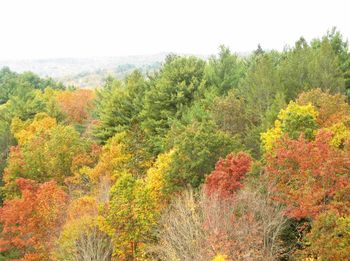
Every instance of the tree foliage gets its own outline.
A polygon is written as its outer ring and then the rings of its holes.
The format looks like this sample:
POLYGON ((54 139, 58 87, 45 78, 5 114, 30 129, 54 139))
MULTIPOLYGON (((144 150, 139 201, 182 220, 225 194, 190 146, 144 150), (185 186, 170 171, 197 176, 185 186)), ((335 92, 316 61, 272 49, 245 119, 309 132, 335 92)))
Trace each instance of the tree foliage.
POLYGON ((237 191, 243 187, 242 180, 245 174, 250 170, 251 164, 251 160, 250 156, 246 154, 241 152, 236 155, 230 154, 224 159, 220 159, 216 164, 215 169, 210 175, 206 177, 205 184, 205 191, 209 196, 213 195, 222 198, 232 197, 237 191))
POLYGON ((283 135, 287 135, 290 139, 297 139, 301 134, 305 136, 306 139, 312 139, 314 136, 314 131, 318 128, 317 121, 317 112, 311 104, 305 105, 299 105, 292 101, 286 109, 281 110, 277 117, 279 118, 275 122, 275 126, 271 129, 261 135, 262 143, 265 151, 270 151, 274 145, 283 135))
POLYGON ((58 105, 61 110, 66 117, 69 123, 76 123, 80 124, 87 120, 91 111, 93 106, 94 92, 90 90, 78 90, 74 91, 67 91, 59 93, 56 98, 58 103, 58 105))
POLYGON ((320 213, 333 207, 333 201, 336 193, 349 186, 349 162, 349 154, 348 150, 341 150, 333 148, 330 144, 331 134, 322 130, 313 141, 309 141, 302 136, 296 140, 292 140, 287 137, 278 142, 272 153, 267 156, 267 167, 271 184, 276 194, 275 199, 286 204, 288 216, 299 219, 304 218, 314 218, 320 213))
POLYGON ((150 232, 155 225, 157 216, 156 207, 149 190, 142 180, 135 179, 132 175, 126 173, 122 175, 111 189, 110 196, 110 206, 106 220, 107 224, 106 227, 113 239, 114 245, 114 255, 122 259, 141 258, 144 253, 142 251, 144 244, 151 241, 150 232))
MULTIPOLYGON (((281 51, 265 50, 260 46, 249 55, 239 55, 221 45, 218 55, 205 59, 193 56, 169 55, 159 69, 145 72, 145 66, 121 79, 116 75, 107 77, 103 86, 94 90, 67 87, 49 78, 42 78, 30 72, 16 73, 7 68, 0 69, 0 260, 295 260, 349 260, 350 172, 349 159, 350 137, 350 55, 348 43, 335 28, 321 37, 308 42, 302 37, 292 46, 281 51)), ((125 68, 137 67, 125 64, 125 68)))
POLYGON ((53 181, 40 184, 32 180, 18 179, 17 183, 21 192, 21 197, 14 199, 5 201, 3 206, 0 210, 0 219, 2 226, 0 246, 2 251, 12 251, 16 250, 19 255, 20 260, 30 260, 35 257, 35 260, 47 260, 50 256, 51 252, 54 247, 56 238, 63 223, 67 204, 67 196, 63 190, 53 181))
POLYGON ((194 99, 202 87, 204 74, 205 63, 204 61, 194 57, 169 57, 150 89, 146 92, 145 99, 145 105, 141 113, 143 119, 142 126, 145 132, 149 136, 152 151, 157 153, 163 149, 163 139, 167 132, 171 126, 173 120, 181 118, 182 114, 187 107, 191 105, 194 99))
POLYGON ((98 123, 94 131, 94 135, 103 143, 116 134, 120 132, 128 130, 132 125, 139 122, 139 114, 143 107, 143 101, 147 86, 144 77, 139 71, 135 71, 122 82, 116 79, 111 78, 107 79, 105 86, 97 92, 96 111, 98 118, 98 123))
POLYGON ((215 125, 209 122, 203 123, 195 122, 192 124, 187 126, 175 141, 173 159, 170 165, 170 169, 166 177, 170 190, 176 190, 190 185, 193 187, 197 187, 203 184, 206 175, 207 175, 214 169, 216 161, 221 157, 225 157, 228 153, 237 151, 241 148, 238 140, 234 139, 225 133, 215 129, 215 125))

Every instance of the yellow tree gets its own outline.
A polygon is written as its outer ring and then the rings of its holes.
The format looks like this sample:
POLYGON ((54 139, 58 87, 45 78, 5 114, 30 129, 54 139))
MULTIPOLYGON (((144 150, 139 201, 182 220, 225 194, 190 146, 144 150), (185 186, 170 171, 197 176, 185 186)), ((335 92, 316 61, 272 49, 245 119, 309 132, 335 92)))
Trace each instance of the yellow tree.
POLYGON ((318 113, 317 122, 319 126, 325 128, 333 133, 333 137, 331 141, 331 145, 339 148, 344 146, 345 142, 350 140, 350 107, 346 101, 345 95, 337 94, 330 94, 329 92, 325 92, 319 89, 314 89, 314 90, 301 94, 297 100, 297 104, 303 105, 312 104, 318 113))
POLYGON ((266 132, 261 134, 262 146, 265 152, 271 151, 276 141, 286 134, 292 139, 296 139, 301 135, 299 134, 304 134, 307 139, 310 139, 314 137, 314 131, 318 128, 317 119, 318 114, 314 107, 310 104, 306 105, 299 105, 292 101, 289 104, 286 109, 282 109, 278 115, 278 118, 275 122, 275 126, 271 129, 266 132))
POLYGON ((174 152, 172 149, 171 151, 159 155, 153 166, 148 170, 145 178, 146 188, 150 191, 150 195, 153 201, 157 204, 157 208, 159 211, 165 207, 168 200, 169 200, 169 196, 166 192, 166 175, 170 169, 170 165, 174 152))
POLYGON ((16 118, 12 125, 13 135, 17 138, 19 145, 11 148, 7 166, 4 171, 5 190, 8 196, 14 196, 15 179, 20 178, 29 178, 37 181, 44 182, 53 179, 62 185, 65 178, 72 175, 71 169, 74 158, 87 150, 89 142, 81 140, 79 133, 74 128, 56 123, 55 119, 51 118, 44 114, 39 114, 31 121, 23 122, 16 118))
POLYGON ((152 232, 156 224, 157 216, 156 206, 149 190, 142 179, 137 179, 130 174, 124 173, 117 181, 110 191, 110 206, 106 220, 106 229, 113 238, 114 246, 114 255, 121 260, 134 260, 143 257, 144 253, 143 249, 146 245, 154 240, 154 236, 152 232))
POLYGON ((99 228, 99 219, 103 217, 99 217, 99 204, 96 199, 90 196, 86 196, 72 201, 68 207, 67 218, 59 237, 56 251, 54 253, 54 259, 57 260, 67 261, 84 260, 95 260, 104 261, 111 260, 112 248, 111 238, 99 228))

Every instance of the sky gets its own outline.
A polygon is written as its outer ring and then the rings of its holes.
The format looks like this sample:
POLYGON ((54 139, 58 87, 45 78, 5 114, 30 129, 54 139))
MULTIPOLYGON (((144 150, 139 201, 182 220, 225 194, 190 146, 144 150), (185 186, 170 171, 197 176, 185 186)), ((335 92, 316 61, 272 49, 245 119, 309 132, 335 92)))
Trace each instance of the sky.
POLYGON ((186 54, 216 54, 221 43, 227 46, 234 52, 242 53, 252 51, 260 43, 263 49, 274 49, 281 50, 287 45, 291 46, 302 35, 308 40, 324 35, 329 28, 336 26, 346 38, 350 38, 350 20, 349 13, 350 1, 344 0, 231 0, 105 0, 0 0, 0 60, 60 58, 69 57, 95 57, 157 54, 163 52, 172 52, 186 54))

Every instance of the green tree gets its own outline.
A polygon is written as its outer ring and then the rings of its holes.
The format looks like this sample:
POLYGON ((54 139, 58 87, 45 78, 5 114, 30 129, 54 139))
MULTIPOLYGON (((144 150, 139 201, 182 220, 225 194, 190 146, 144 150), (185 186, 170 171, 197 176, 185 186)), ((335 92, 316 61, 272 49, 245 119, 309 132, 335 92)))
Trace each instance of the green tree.
POLYGON ((280 79, 276 69, 279 59, 279 55, 273 52, 271 53, 267 53, 257 56, 250 66, 246 76, 239 88, 239 95, 243 98, 246 105, 246 109, 248 114, 252 115, 252 117, 256 118, 256 125, 260 124, 264 119, 265 113, 269 108, 275 99, 275 96, 283 90, 280 83, 280 79))
POLYGON ((196 96, 203 84, 204 71, 205 65, 204 61, 194 57, 171 57, 166 61, 154 83, 147 92, 145 98, 145 105, 141 115, 143 119, 142 127, 149 139, 149 148, 155 155, 164 149, 164 138, 172 123, 175 119, 180 119, 185 109, 189 107, 193 102, 196 96))
POLYGON ((213 170, 218 159, 225 156, 231 152, 239 151, 241 147, 239 140, 217 129, 217 126, 212 122, 193 122, 193 123, 183 128, 178 134, 174 142, 174 151, 170 165, 170 169, 166 176, 167 184, 170 191, 180 189, 190 185, 195 188, 201 185, 205 181, 205 176, 213 170))
POLYGON ((105 142, 115 134, 129 129, 134 124, 139 123, 139 113, 143 107, 144 94, 147 87, 145 79, 139 71, 134 71, 133 73, 126 77, 125 81, 122 82, 112 78, 108 78, 103 89, 98 92, 96 113, 99 122, 94 131, 94 135, 103 143, 105 142))
POLYGON ((329 90, 332 92, 340 92, 344 91, 344 81, 343 74, 340 68, 340 61, 332 47, 331 43, 327 40, 321 41, 319 48, 313 48, 307 43, 305 39, 302 38, 296 42, 295 47, 286 52, 284 60, 280 63, 279 72, 281 81, 287 100, 295 99, 299 93, 315 88, 320 88, 323 90, 329 90))
POLYGON ((231 53, 229 49, 224 46, 220 46, 220 51, 218 57, 213 56, 209 59, 209 63, 205 71, 205 77, 209 85, 215 87, 220 95, 226 94, 230 89, 237 88, 239 83, 244 76, 245 70, 245 66, 243 60, 236 55, 231 53))
POLYGON ((312 44, 313 48, 320 48, 320 47, 324 41, 328 41, 331 45, 334 51, 338 57, 339 59, 340 64, 340 68, 344 74, 346 91, 347 90, 348 91, 350 87, 350 54, 348 46, 348 41, 344 39, 342 34, 338 31, 336 27, 333 27, 331 30, 327 31, 326 35, 325 35, 320 39, 314 39, 311 44, 312 44))

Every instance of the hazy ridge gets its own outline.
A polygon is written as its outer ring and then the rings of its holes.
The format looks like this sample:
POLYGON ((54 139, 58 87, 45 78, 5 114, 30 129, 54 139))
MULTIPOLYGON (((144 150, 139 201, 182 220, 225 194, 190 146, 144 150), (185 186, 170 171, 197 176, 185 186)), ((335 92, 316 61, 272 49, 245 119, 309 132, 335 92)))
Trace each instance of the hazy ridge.
MULTIPOLYGON (((0 68, 5 67, 9 67, 10 69, 19 73, 26 71, 31 71, 42 77, 50 77, 56 80, 60 81, 66 85, 72 85, 84 88, 94 88, 102 85, 105 78, 110 75, 118 78, 122 78, 129 74, 132 71, 136 69, 140 70, 144 74, 149 73, 160 68, 161 64, 170 52, 163 52, 158 54, 146 55, 134 55, 114 57, 102 57, 80 58, 61 58, 39 59, 7 60, 0 61, 0 68)), ((194 55, 206 59, 209 55, 194 55)))
POLYGON ((94 87, 99 86, 108 75, 116 76, 121 78, 129 73, 134 69, 138 69, 145 73, 146 72, 158 69, 168 53, 158 53, 160 54, 148 55, 140 55, 117 57, 76 58, 62 58, 42 59, 8 60, 0 61, 0 67, 8 67, 12 70, 18 72, 31 71, 43 77, 51 77, 68 85, 75 85, 81 87, 94 87))

